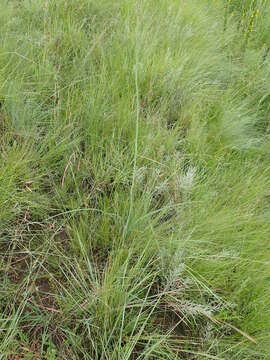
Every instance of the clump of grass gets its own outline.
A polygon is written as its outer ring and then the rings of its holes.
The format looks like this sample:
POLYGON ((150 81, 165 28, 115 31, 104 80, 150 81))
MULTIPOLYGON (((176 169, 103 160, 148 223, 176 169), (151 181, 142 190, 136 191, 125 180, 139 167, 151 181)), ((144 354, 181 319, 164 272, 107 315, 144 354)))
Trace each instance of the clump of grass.
POLYGON ((236 20, 237 24, 238 31, 240 31, 243 44, 241 49, 245 50, 249 41, 250 37, 254 37, 258 36, 258 31, 256 31, 257 25, 260 21, 260 18, 264 19, 267 6, 267 1, 259 0, 242 1, 236 0, 226 0, 225 3, 224 28, 225 31, 228 26, 228 22, 232 17, 236 20))
POLYGON ((1 292, 0 353, 3 358, 78 359, 267 359, 269 346, 268 230, 269 226, 269 103, 269 69, 267 57, 262 65, 262 46, 269 33, 266 4, 262 1, 227 1, 224 24, 224 3, 161 1, 126 2, 61 0, 56 2, 0 1, 0 28, 5 40, 0 46, 0 202, 1 292))

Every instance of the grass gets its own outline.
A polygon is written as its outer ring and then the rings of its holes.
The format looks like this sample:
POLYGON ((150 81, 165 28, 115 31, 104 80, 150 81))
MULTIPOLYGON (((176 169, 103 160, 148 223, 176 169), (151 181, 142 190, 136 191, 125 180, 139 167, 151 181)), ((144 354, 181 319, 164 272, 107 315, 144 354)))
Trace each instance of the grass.
POLYGON ((0 0, 0 27, 2 38, 0 49, 0 270, 1 281, 0 296, 0 358, 5 359, 105 359, 270 359, 270 304, 269 229, 270 221, 269 98, 270 60, 268 54, 270 29, 269 24, 270 9, 266 1, 210 1, 142 0, 125 2, 104 0, 12 1, 0 0))

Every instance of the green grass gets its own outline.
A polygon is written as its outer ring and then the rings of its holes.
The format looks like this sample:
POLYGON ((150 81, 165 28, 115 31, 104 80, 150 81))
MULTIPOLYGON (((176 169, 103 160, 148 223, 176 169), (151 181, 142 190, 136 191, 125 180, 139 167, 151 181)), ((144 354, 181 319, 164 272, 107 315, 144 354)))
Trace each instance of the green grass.
POLYGON ((126 359, 270 359, 270 267, 269 261, 270 193, 269 122, 270 108, 269 1, 223 1, 131 0, 126 2, 103 0, 34 0, 12 1, 0 0, 0 204, 0 309, 0 359, 99 359, 103 360, 126 359))

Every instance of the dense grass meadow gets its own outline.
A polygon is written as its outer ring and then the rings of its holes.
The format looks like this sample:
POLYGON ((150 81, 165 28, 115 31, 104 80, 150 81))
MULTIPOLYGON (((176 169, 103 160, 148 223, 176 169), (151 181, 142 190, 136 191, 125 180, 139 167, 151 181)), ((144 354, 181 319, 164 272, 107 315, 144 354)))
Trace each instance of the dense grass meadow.
POLYGON ((265 0, 0 0, 0 328, 0 360, 68 360, 189 359, 270 360, 270 0, 265 0))

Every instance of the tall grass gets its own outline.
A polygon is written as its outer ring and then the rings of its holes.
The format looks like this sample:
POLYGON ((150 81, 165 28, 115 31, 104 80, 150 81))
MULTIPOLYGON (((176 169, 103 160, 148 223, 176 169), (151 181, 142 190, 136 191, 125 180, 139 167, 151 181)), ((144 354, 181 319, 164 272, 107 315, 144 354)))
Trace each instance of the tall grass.
POLYGON ((228 2, 143 0, 125 2, 104 0, 12 1, 0 0, 0 27, 3 40, 0 46, 0 211, 1 281, 0 356, 7 359, 269 359, 270 296, 268 251, 269 207, 269 60, 266 50, 270 33, 267 1, 232 1, 228 2))

